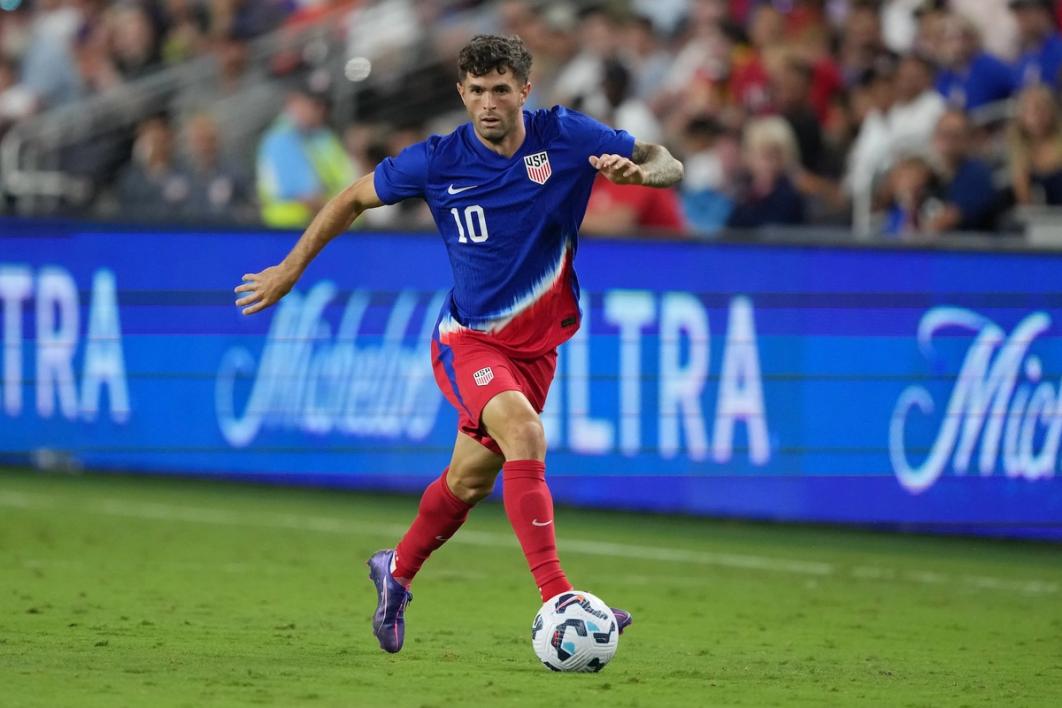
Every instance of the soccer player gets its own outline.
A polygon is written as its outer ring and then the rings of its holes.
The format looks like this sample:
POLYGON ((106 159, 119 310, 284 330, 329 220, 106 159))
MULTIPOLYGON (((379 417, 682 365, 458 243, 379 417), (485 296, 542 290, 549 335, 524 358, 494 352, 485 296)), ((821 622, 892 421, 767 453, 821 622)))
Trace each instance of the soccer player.
MULTIPOLYGON (((459 430, 448 468, 424 491, 415 520, 395 548, 376 552, 368 562, 379 600, 372 627, 382 649, 399 652, 404 642, 404 610, 412 598, 408 588, 428 557, 458 531, 473 506, 491 493, 500 470, 503 478, 503 503, 544 602, 572 589, 556 553, 552 497, 545 480, 546 441, 540 417, 555 370, 558 347, 579 328, 578 284, 573 268, 578 229, 597 173, 616 183, 667 187, 680 181, 684 168, 663 146, 647 144, 564 107, 532 112, 522 110, 530 90, 531 55, 518 37, 478 35, 459 52, 457 90, 472 120, 445 136, 433 136, 384 161, 331 200, 321 210, 283 261, 258 273, 244 275, 236 304, 247 316, 269 307, 289 292, 312 259, 365 210, 416 196, 427 201, 446 247, 455 282, 440 314, 431 343, 434 373, 442 392, 459 414, 459 430)), ((618 631, 630 624, 629 612, 615 610, 618 631)))

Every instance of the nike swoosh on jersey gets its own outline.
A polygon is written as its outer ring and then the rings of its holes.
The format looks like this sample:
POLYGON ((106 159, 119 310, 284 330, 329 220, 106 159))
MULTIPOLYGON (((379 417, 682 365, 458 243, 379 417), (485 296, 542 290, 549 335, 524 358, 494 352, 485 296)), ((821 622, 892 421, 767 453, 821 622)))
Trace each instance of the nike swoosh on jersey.
POLYGON ((448 194, 453 195, 478 187, 478 185, 475 185, 457 188, 452 184, 447 189, 448 194))
POLYGON ((547 526, 553 523, 553 518, 545 522, 540 522, 536 519, 532 519, 532 524, 535 526, 542 527, 547 526))

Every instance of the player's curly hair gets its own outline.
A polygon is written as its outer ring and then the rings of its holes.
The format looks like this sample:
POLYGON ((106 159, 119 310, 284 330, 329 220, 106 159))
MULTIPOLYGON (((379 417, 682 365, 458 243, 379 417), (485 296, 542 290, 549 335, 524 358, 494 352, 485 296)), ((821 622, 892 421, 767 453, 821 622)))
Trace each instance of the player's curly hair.
POLYGON ((525 84, 529 77, 533 58, 521 38, 517 36, 506 37, 497 35, 476 35, 460 51, 458 57, 458 80, 463 81, 468 73, 479 77, 497 69, 500 74, 510 70, 516 79, 525 84))

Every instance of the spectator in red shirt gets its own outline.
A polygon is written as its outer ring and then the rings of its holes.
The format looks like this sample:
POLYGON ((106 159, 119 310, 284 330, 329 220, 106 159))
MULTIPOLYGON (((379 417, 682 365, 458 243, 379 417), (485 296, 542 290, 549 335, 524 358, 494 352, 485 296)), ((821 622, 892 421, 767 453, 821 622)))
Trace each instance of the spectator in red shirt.
POLYGON ((784 18, 773 6, 763 5, 755 9, 749 29, 749 46, 735 51, 733 65, 729 83, 729 90, 734 101, 747 112, 754 115, 766 112, 769 108, 769 86, 770 82, 769 63, 783 51, 784 27, 784 18))
POLYGON ((589 235, 625 235, 640 236, 663 235, 686 235, 687 228, 678 196, 674 189, 658 189, 637 185, 617 185, 599 175, 595 181, 581 229, 582 233, 589 235))
POLYGON ((830 46, 830 35, 823 33, 807 32, 793 48, 790 59, 808 64, 811 68, 811 83, 808 100, 811 107, 822 122, 826 122, 830 115, 832 102, 843 86, 841 71, 834 58, 830 46))

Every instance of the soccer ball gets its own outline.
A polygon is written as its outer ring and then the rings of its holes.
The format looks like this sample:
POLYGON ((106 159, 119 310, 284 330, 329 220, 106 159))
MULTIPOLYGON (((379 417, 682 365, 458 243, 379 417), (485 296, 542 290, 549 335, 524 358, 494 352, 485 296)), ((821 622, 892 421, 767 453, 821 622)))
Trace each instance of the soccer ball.
POLYGON ((544 604, 534 618, 531 630, 532 647, 543 664, 551 670, 567 672, 598 672, 614 657, 618 646, 619 634, 616 619, 608 605, 590 593, 573 590, 553 597, 544 604))

